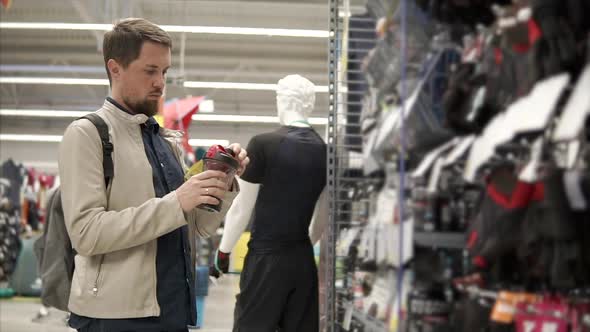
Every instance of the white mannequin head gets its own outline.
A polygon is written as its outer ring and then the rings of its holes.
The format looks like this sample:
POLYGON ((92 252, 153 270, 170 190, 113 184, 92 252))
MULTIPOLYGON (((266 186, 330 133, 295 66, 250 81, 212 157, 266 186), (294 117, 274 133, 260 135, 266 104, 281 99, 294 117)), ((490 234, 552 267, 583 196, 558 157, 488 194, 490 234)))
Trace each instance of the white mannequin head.
POLYGON ((315 85, 307 79, 299 75, 289 75, 278 81, 277 92, 277 108, 279 120, 282 125, 306 126, 304 124, 295 121, 306 121, 314 109, 315 101, 315 85))

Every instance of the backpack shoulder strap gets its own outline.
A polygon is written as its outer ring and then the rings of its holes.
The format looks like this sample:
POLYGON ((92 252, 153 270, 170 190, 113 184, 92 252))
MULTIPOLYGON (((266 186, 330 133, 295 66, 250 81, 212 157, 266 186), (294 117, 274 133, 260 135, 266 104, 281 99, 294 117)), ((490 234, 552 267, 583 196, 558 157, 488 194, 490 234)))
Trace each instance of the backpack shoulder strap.
POLYGON ((114 165, 112 157, 112 154, 114 147, 109 138, 108 126, 104 120, 98 115, 94 113, 90 113, 80 118, 81 119, 86 119, 93 123, 96 128, 98 132, 102 143, 103 157, 103 166, 105 181, 106 186, 114 176, 114 165))

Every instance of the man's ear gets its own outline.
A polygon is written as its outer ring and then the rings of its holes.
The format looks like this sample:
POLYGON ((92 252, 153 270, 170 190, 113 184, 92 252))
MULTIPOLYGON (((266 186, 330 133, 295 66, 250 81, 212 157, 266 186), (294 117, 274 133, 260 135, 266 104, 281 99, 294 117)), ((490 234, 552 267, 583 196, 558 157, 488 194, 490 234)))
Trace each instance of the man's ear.
POLYGON ((112 79, 118 79, 121 73, 122 69, 122 67, 118 64, 116 60, 112 59, 109 59, 107 63, 107 67, 110 73, 112 79))

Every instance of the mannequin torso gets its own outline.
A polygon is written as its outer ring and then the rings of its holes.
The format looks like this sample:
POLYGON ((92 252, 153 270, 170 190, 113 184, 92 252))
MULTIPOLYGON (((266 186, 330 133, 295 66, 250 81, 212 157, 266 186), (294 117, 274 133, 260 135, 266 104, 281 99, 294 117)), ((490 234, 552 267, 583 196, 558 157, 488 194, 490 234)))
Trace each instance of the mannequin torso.
POLYGON ((319 322, 318 293, 318 275, 311 244, 318 240, 327 217, 327 207, 325 197, 327 146, 307 121, 315 100, 315 88, 312 83, 298 75, 290 75, 279 81, 277 92, 277 109, 281 127, 274 131, 258 135, 251 139, 247 149, 250 163, 239 181, 241 190, 227 214, 224 232, 216 258, 225 259, 246 227, 254 210, 252 233, 240 282, 240 293, 237 297, 233 330, 274 331, 280 326, 290 331, 318 332, 319 322), (317 217, 312 221, 314 210, 317 217))

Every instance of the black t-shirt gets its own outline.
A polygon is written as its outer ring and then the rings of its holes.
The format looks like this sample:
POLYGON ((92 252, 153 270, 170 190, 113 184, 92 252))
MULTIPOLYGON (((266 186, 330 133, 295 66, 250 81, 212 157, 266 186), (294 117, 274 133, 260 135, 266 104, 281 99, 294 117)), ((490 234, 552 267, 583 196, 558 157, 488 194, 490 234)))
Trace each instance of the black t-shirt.
POLYGON ((309 240, 308 229, 312 217, 316 202, 326 183, 326 145, 318 134, 311 128, 284 126, 276 131, 255 136, 250 141, 247 149, 251 161, 241 178, 248 182, 261 185, 255 206, 251 241, 248 246, 252 249, 269 249, 286 246, 292 243, 309 240))

